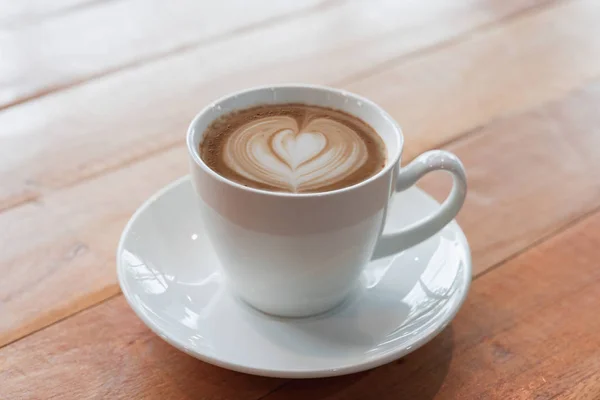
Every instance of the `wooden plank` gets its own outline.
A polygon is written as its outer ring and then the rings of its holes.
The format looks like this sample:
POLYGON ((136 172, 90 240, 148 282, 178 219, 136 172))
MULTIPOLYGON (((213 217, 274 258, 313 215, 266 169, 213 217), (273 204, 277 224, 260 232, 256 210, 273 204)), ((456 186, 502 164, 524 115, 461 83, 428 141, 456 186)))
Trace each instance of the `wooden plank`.
POLYGON ((560 3, 550 8, 531 13, 485 32, 473 35, 467 40, 387 69, 380 73, 373 73, 363 80, 346 85, 348 89, 364 94, 383 106, 400 122, 411 146, 406 155, 410 158, 427 149, 485 125, 490 119, 519 112, 550 100, 559 98, 593 78, 600 76, 600 57, 589 57, 600 53, 600 2, 593 0, 560 3))
POLYGON ((103 0, 55 0, 51 1, 43 0, 26 0, 22 1, 6 0, 0 0, 0 29, 6 29, 7 27, 15 27, 26 24, 34 23, 46 18, 59 15, 66 12, 70 12, 83 7, 93 6, 97 2, 103 0))
POLYGON ((128 168, 81 184, 47 197, 43 202, 30 203, 0 214, 0 271, 7 276, 0 281, 0 302, 2 306, 2 317, 0 321, 0 346, 96 303, 101 300, 119 292, 116 279, 114 254, 120 234, 128 218, 143 201, 160 187, 187 172, 187 156, 183 148, 177 148, 152 159, 138 163, 128 168))
POLYGON ((289 399, 336 399, 359 398, 387 399, 408 398, 447 399, 470 398, 550 398, 555 395, 578 399, 593 392, 600 375, 600 321, 596 316, 600 301, 600 271, 597 260, 600 255, 600 213, 574 226, 476 280, 466 303, 451 326, 429 344, 403 359, 369 372, 338 378, 287 382, 245 376, 201 363, 168 346, 143 326, 120 296, 1 349, 0 398, 29 398, 59 396, 65 392, 106 397, 138 398, 150 393, 156 387, 165 396, 216 398, 289 399), (270 395, 261 396, 281 386, 270 395), (78 373, 67 373, 71 368, 78 373), (83 370, 86 379, 80 379, 83 370))
MULTIPOLYGON (((268 26, 211 46, 207 46, 114 75, 0 112, 0 144, 4 158, 0 166, 0 210, 38 197, 48 189, 64 187, 181 143, 188 122, 201 107, 225 93, 252 85, 288 81, 305 81, 317 83, 329 83, 363 71, 365 67, 457 37, 477 27, 488 26, 493 22, 547 3, 541 0, 512 0, 499 3, 493 0, 414 2, 400 8, 397 2, 380 1, 380 8, 369 2, 348 3, 288 21, 284 24, 268 26)), ((592 29, 584 23, 574 27, 584 32, 592 29)), ((574 42, 571 46, 581 48, 580 44, 574 42)))
MULTIPOLYGON (((500 119, 446 147, 457 154, 464 163, 468 172, 469 191, 463 211, 457 218, 469 238, 473 255, 475 273, 481 273, 491 266, 520 251, 572 221, 600 207, 600 116, 597 111, 600 106, 600 82, 572 93, 563 100, 552 102, 523 114, 500 119)), ((425 178, 420 186, 441 200, 448 194, 448 177, 438 175, 425 178)), ((424 147, 419 138, 413 138, 410 149, 424 147)))
POLYGON ((575 399, 598 398, 600 374, 600 321, 597 317, 597 310, 600 305, 600 271, 597 260, 600 255, 600 213, 591 217, 475 281, 467 301, 449 329, 434 341, 398 363, 385 366, 369 373, 342 379, 310 381, 293 381, 264 399, 331 399, 354 398, 396 399, 400 393, 405 398, 450 399, 537 399, 570 398, 575 399))
POLYGON ((257 378, 216 368, 176 351, 147 329, 128 307, 121 296, 50 328, 51 336, 46 336, 45 331, 30 338, 42 338, 28 351, 16 345, 3 348, 0 357, 0 399, 38 399, 61 398, 94 399, 215 399, 256 399, 281 384, 278 380, 257 378), (42 347, 46 350, 38 353, 42 347))
MULTIPOLYGON (((476 273, 481 273, 498 262, 520 251, 573 220, 600 206, 600 182, 595 173, 600 168, 598 127, 600 123, 600 82, 574 93, 562 100, 544 105, 537 109, 492 123, 480 132, 450 146, 463 160, 469 173, 470 192, 459 220, 471 243, 476 273)), ((47 195, 42 201, 17 207, 0 214, 0 226, 9 228, 0 231, 0 241, 5 247, 0 254, 0 272, 4 278, 0 283, 0 297, 3 301, 4 316, 0 321, 0 345, 8 343, 93 304, 101 298, 118 292, 114 267, 114 253, 120 233, 128 218, 142 201, 166 183, 186 173, 188 169, 186 150, 182 145, 122 169, 47 195)), ((439 176, 423 182, 425 189, 439 197, 445 194, 445 182, 439 176)))
MULTIPOLYGON (((328 33, 342 38, 351 27, 345 24, 351 23, 354 28, 360 25, 359 36, 367 33, 396 32, 405 27, 413 16, 413 23, 426 22, 433 16, 442 15, 457 20, 450 22, 460 24, 471 20, 487 22, 521 7, 527 7, 536 0, 527 0, 520 6, 513 0, 489 12, 489 0, 470 0, 456 6, 437 0, 426 5, 396 4, 384 0, 373 3, 356 2, 344 4, 342 0, 307 0, 300 2, 274 2, 262 0, 249 5, 242 0, 231 0, 207 3, 190 0, 178 0, 167 2, 156 0, 122 0, 106 2, 33 25, 18 26, 1 36, 0 48, 4 48, 1 68, 13 72, 18 80, 7 87, 0 87, 0 107, 19 102, 109 72, 157 58, 169 53, 185 51, 191 47, 225 38, 233 34, 272 25, 280 25, 290 19, 301 18, 315 12, 328 14, 328 33), (340 7, 344 9, 332 18, 329 11, 340 7), (28 60, 35 61, 35 65, 23 66, 28 60), (380 21, 375 32, 370 28, 380 21), (244 12, 231 12, 242 8, 244 12)), ((263 48, 277 40, 271 39, 254 46, 263 48)), ((434 25, 431 33, 448 29, 434 25)), ((309 34, 305 40, 312 38, 314 44, 314 34, 309 34)), ((256 57, 263 57, 264 51, 259 51, 256 57)))
POLYGON ((3 28, 0 37, 0 74, 3 78, 0 88, 0 108, 13 104, 126 67, 142 63, 149 60, 221 37, 270 24, 276 24, 307 12, 316 12, 337 4, 338 0, 306 0, 299 2, 274 2, 266 0, 253 1, 250 7, 244 0, 230 0, 211 2, 200 2, 192 0, 121 0, 98 2, 91 7, 81 7, 75 12, 65 13, 30 24, 16 24, 3 28))

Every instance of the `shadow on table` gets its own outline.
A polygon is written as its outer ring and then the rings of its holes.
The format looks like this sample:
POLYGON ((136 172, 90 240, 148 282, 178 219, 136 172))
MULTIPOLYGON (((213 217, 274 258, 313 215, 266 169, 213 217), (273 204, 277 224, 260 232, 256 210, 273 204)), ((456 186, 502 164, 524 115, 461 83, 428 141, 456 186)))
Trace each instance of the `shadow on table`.
POLYGON ((397 399, 402 398, 424 400, 434 399, 445 379, 452 357, 454 344, 452 327, 449 326, 429 343, 402 359, 369 371, 340 377, 302 380, 288 380, 257 377, 225 370, 199 361, 176 350, 165 343, 155 345, 150 356, 153 360, 168 377, 170 382, 175 384, 180 394, 190 398, 205 397, 261 399, 260 400, 325 398, 364 399, 397 399))
POLYGON ((370 371, 334 378, 289 381, 260 400, 295 399, 319 399, 323 398, 332 399, 342 398, 347 399, 376 399, 380 400, 393 399, 402 399, 429 400, 435 397, 443 383, 447 374, 452 357, 453 347, 453 331, 451 325, 429 343, 407 356, 399 360, 370 371))

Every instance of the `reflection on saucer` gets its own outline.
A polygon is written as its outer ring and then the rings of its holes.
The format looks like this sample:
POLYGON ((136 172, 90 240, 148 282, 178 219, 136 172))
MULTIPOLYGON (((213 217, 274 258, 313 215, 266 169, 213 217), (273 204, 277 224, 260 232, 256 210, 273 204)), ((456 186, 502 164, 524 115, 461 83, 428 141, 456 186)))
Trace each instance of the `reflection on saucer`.
MULTIPOLYGON (((271 317, 253 309, 237 298, 230 290, 211 245, 206 238, 196 208, 196 199, 189 179, 184 178, 166 187, 138 210, 123 233, 117 256, 119 282, 127 300, 138 316, 158 335, 176 347, 202 360, 234 370, 261 375, 283 377, 322 377, 362 371, 394 360, 414 350, 433 338, 450 322, 466 297, 471 277, 471 261, 467 242, 457 224, 453 222, 432 238, 406 251, 371 261, 364 272, 359 286, 342 305, 324 314, 309 318, 293 319, 271 317)), ((419 189, 413 188, 396 196, 391 204, 386 231, 394 231, 430 212, 439 205, 419 189)))

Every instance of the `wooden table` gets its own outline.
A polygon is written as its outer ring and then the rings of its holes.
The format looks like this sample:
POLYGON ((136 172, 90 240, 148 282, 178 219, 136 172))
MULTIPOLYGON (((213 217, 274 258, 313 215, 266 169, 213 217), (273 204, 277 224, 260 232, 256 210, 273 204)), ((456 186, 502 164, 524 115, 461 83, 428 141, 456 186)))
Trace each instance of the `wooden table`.
MULTIPOLYGON (((252 1, 142 0, 0 0, 0 399, 90 398, 237 399, 600 399, 600 0, 371 0, 252 1), (426 149, 445 147, 461 157, 469 174, 470 193, 458 219, 472 246, 475 279, 467 301, 452 324, 430 343, 403 359, 368 372, 332 379, 293 381, 254 377, 213 367, 175 350, 149 331, 127 305, 116 282, 115 249, 121 231, 133 211, 147 196, 188 171, 183 132, 196 111, 218 96, 252 85, 292 81, 333 85, 365 95, 384 106, 403 125, 407 139, 405 162, 426 149)), ((420 186, 442 199, 450 186, 444 175, 425 179, 420 186)))

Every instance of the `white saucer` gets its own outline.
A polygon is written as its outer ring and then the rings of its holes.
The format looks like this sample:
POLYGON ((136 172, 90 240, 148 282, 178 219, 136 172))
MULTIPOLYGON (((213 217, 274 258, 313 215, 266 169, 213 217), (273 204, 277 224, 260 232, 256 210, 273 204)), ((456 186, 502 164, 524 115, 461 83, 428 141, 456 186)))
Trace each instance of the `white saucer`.
MULTIPOLYGON (((189 178, 185 177, 167 186, 143 204, 132 217, 122 234, 117 254, 117 273, 122 290, 131 307, 149 328, 173 346, 197 358, 222 367, 251 374, 276 377, 308 378, 348 374, 376 367, 406 355, 430 340, 451 321, 466 297, 471 279, 471 259, 467 242, 459 226, 454 221, 440 233, 421 244, 404 252, 373 261, 366 268, 360 289, 340 307, 320 316, 303 319, 281 319, 263 314, 251 308, 230 293, 219 271, 219 262, 206 238, 197 208, 198 204, 189 178)), ((439 204, 420 190, 414 188, 396 195, 390 206, 386 231, 393 231, 432 212, 439 204)))

